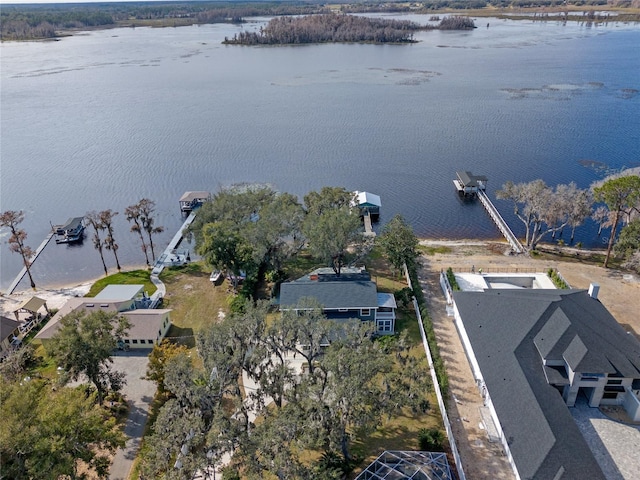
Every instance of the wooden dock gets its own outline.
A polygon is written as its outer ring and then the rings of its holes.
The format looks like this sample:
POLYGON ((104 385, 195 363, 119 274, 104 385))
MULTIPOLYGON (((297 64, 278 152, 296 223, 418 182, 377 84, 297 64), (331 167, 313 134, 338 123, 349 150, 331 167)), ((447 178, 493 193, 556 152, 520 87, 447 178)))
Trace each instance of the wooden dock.
POLYGON ((363 213, 363 218, 365 230, 365 235, 368 236, 376 236, 376 234, 373 230, 372 225, 371 213, 367 211, 363 213))
POLYGON ((521 243, 513 233, 503 218, 489 199, 484 190, 480 190, 476 192, 477 196, 496 225, 511 246, 512 250, 516 253, 520 254, 525 252, 525 249, 521 243))
MULTIPOLYGON (((44 240, 36 250, 33 256, 30 260, 30 263, 33 264, 37 258, 47 245, 54 236, 54 232, 50 232, 44 240)), ((7 292, 8 294, 12 294, 15 290, 20 282, 26 274, 26 267, 23 267, 22 269, 12 283, 11 283, 7 292)))
POLYGON ((156 260, 150 276, 151 281, 157 288, 156 292, 151 297, 151 304, 149 308, 157 308, 160 304, 166 293, 166 288, 164 284, 159 278, 160 274, 166 266, 183 264, 186 260, 186 255, 181 256, 176 250, 183 238, 183 233, 186 228, 189 227, 196 217, 196 211, 192 211, 180 228, 176 233, 160 257, 156 260))

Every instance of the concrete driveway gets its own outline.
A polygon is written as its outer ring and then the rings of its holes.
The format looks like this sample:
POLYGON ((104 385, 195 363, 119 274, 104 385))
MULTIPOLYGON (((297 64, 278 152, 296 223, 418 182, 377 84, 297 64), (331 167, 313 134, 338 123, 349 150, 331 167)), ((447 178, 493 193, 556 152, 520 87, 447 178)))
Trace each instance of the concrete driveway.
POLYGON ((128 480, 131 469, 138 452, 152 401, 156 391, 155 383, 144 379, 148 363, 148 356, 151 350, 145 349, 125 351, 119 351, 113 357, 113 369, 126 373, 126 383, 122 391, 126 397, 129 408, 129 414, 125 425, 124 432, 128 439, 124 449, 117 449, 110 471, 110 480, 128 480))

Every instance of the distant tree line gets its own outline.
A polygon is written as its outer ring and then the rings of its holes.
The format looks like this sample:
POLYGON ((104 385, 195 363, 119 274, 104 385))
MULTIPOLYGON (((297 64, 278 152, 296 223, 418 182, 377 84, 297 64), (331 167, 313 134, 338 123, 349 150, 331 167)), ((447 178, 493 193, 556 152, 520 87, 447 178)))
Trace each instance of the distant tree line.
POLYGON ((278 17, 271 19, 267 25, 258 32, 241 32, 230 39, 226 37, 223 43, 228 44, 254 45, 263 44, 271 45, 278 44, 293 44, 343 42, 404 43, 413 41, 414 31, 430 29, 446 29, 446 30, 475 28, 472 18, 455 16, 445 17, 438 26, 429 25, 423 26, 411 21, 364 17, 342 14, 328 13, 330 14, 311 15, 299 17, 278 17))
MULTIPOLYGON (((55 4, 5 5, 0 12, 0 40, 22 40, 57 37, 64 30, 88 28, 106 28, 114 26, 130 26, 145 25, 172 26, 219 23, 242 23, 246 17, 261 16, 295 16, 328 13, 334 10, 319 1, 270 3, 272 2, 188 2, 166 3, 162 2, 136 3, 70 4, 55 4)), ((434 0, 417 3, 395 2, 372 2, 362 3, 336 2, 341 13, 372 13, 377 12, 400 13, 404 12, 422 14, 439 10, 478 10, 488 7, 503 9, 510 8, 540 8, 553 7, 613 5, 619 7, 632 7, 632 0, 512 0, 434 0)), ((611 18, 620 21, 638 21, 638 13, 624 13, 611 18)), ((492 11, 491 15, 500 17, 499 12, 492 11)), ((585 15, 567 19, 580 20, 585 15)), ((556 17, 542 17, 538 19, 552 19, 556 17)))
POLYGON ((19 40, 37 38, 55 38, 57 30, 79 28, 109 26, 115 23, 112 15, 96 8, 73 10, 56 10, 22 9, 7 7, 3 7, 0 17, 1 21, 0 35, 2 40, 19 40))

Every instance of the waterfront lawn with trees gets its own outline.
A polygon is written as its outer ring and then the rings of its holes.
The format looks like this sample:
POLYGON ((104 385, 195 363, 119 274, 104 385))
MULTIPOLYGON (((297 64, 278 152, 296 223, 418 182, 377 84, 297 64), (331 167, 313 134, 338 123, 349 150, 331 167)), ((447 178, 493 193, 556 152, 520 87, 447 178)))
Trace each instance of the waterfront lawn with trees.
MULTIPOLYGON (((181 326, 177 336, 183 337, 188 330, 195 339, 195 350, 191 354, 180 347, 158 346, 151 357, 161 359, 153 363, 148 375, 160 384, 163 404, 145 444, 140 470, 144 476, 156 476, 172 469, 178 460, 186 476, 222 461, 224 453, 234 452, 230 469, 248 476, 270 473, 280 478, 340 478, 354 467, 370 461, 382 447, 418 449, 421 428, 440 426, 439 413, 432 410, 433 391, 410 303, 400 304, 398 326, 405 334, 372 341, 370 328, 360 322, 336 324, 323 317, 318 305, 308 304, 303 315, 273 313, 268 303, 257 298, 271 290, 262 287, 264 281, 291 278, 290 263, 297 272, 300 257, 306 265, 336 264, 334 248, 321 249, 315 260, 306 260, 309 251, 299 255, 306 238, 304 225, 339 214, 359 219, 351 204, 352 194, 343 188, 327 187, 304 197, 304 208, 291 196, 265 187, 224 189, 203 206, 191 228, 205 259, 227 264, 226 256, 217 251, 219 245, 231 245, 229 257, 246 262, 226 266, 253 268, 256 277, 246 297, 218 287, 204 286, 214 289, 210 297, 230 297, 237 308, 222 310, 221 304, 204 312, 193 302, 181 302, 186 284, 190 291, 209 281, 200 268, 193 278, 184 267, 168 268, 171 280, 166 277, 168 303, 180 310, 173 320, 181 326), (293 354, 306 361, 305 375, 297 377, 286 361, 293 354), (274 205, 285 205, 298 215, 278 215, 274 205), (333 339, 329 347, 321 347, 328 337, 333 339)), ((384 258, 391 250, 383 249, 366 256, 382 291, 400 292, 406 287, 384 258)), ((417 241, 400 217, 387 230, 390 245, 403 245, 401 252, 395 251, 394 261, 415 261, 417 241)), ((339 247, 343 259, 354 260, 352 248, 339 247)), ((193 346, 176 337, 177 344, 193 346)))

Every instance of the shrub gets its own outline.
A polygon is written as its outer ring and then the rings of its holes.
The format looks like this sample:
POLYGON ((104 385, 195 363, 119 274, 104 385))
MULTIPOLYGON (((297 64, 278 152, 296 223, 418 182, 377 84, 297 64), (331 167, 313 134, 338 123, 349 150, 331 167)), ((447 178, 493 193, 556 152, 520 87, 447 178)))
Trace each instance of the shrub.
POLYGON ((414 297, 414 293, 412 289, 408 287, 403 288, 394 292, 394 296, 397 302, 401 304, 403 307, 407 307, 411 302, 414 297))
POLYGON ((421 451, 439 452, 444 451, 443 444, 445 439, 445 435, 440 429, 434 428, 424 429, 424 428, 419 431, 418 436, 419 447, 421 451))
POLYGON ((229 466, 227 466, 223 468, 222 473, 222 480, 241 480, 240 474, 239 474, 237 470, 229 466))
POLYGON ((451 287, 454 291, 460 291, 460 288, 458 284, 454 273, 451 267, 449 267, 446 272, 446 275, 448 280, 451 287))
POLYGON ((243 295, 234 295, 229 298, 229 308, 232 313, 237 313, 241 314, 245 311, 246 299, 243 295))
POLYGON ((556 287, 560 289, 567 289, 569 288, 568 284, 564 281, 558 272, 552 268, 549 268, 547 272, 548 275, 556 287))
POLYGON ((424 328, 432 358, 441 393, 446 398, 448 390, 448 378, 445 369, 444 363, 440 355, 431 319, 427 309, 423 291, 418 280, 416 267, 413 265, 408 267, 409 274, 413 288, 413 293, 419 306, 424 328))

